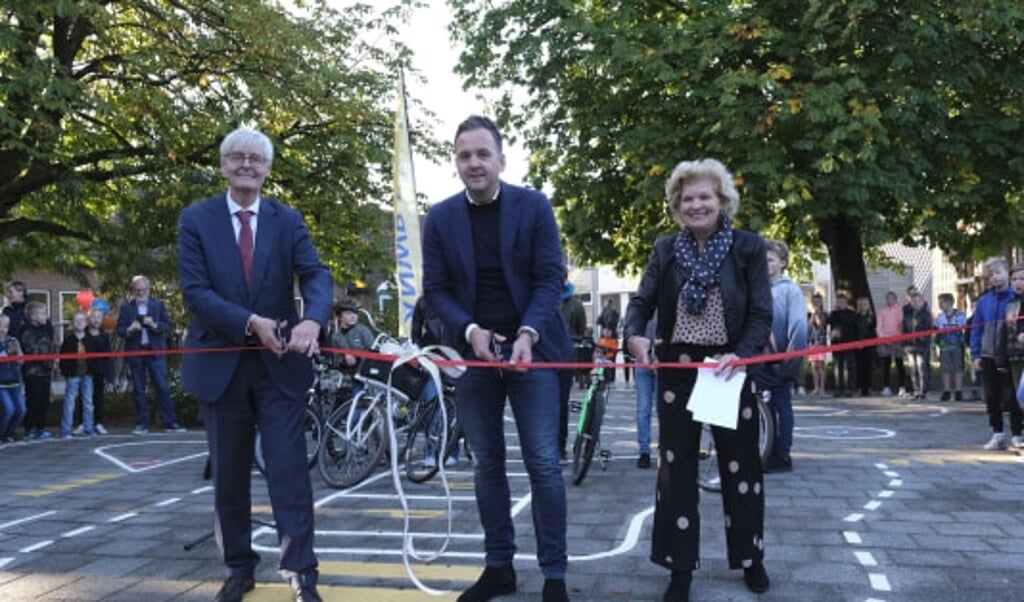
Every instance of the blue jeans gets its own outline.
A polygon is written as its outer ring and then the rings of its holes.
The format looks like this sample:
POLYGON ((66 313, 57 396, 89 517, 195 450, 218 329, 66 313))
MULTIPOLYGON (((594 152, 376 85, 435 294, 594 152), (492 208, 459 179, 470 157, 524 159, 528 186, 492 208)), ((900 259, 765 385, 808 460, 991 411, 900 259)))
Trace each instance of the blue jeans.
POLYGON ((25 416, 27 408, 22 389, 22 385, 19 383, 14 386, 0 386, 0 441, 14 437, 17 426, 21 423, 25 416))
POLYGON ((136 419, 136 427, 149 428, 149 415, 147 401, 147 373, 153 383, 156 393, 160 418, 166 428, 177 423, 175 413, 170 399, 165 360, 160 356, 128 357, 132 373, 136 419))
POLYGON ((506 468, 506 449, 504 418, 505 401, 508 397, 515 418, 523 460, 529 477, 532 495, 531 507, 537 546, 538 562, 546 579, 564 579, 567 564, 566 525, 566 493, 558 454, 559 378, 556 369, 530 369, 524 372, 471 367, 457 382, 457 407, 462 425, 475 458, 474 475, 476 500, 485 537, 485 560, 487 567, 511 565, 516 550, 509 486, 506 468))
POLYGON ((77 397, 81 397, 82 405, 83 429, 88 436, 94 434, 93 415, 94 411, 93 402, 93 381, 91 375, 66 377, 65 395, 61 423, 61 436, 70 436, 72 432, 74 411, 77 397))
POLYGON ((794 385, 794 381, 776 375, 770 367, 765 367, 757 376, 756 380, 759 386, 768 390, 771 394, 769 405, 774 415, 775 425, 775 438, 773 442, 771 456, 784 461, 790 460, 790 454, 793 440, 794 422, 794 414, 792 406, 792 389, 794 385))
POLYGON ((657 370, 636 367, 634 371, 636 391, 636 413, 637 441, 640 454, 649 454, 651 450, 651 421, 653 404, 657 389, 657 370))

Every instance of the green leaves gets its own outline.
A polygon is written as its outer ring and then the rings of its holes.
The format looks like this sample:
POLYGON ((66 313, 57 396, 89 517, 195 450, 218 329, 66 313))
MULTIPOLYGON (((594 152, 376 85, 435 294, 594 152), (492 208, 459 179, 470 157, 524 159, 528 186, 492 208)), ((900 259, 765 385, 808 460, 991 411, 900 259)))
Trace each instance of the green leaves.
POLYGON ((960 3, 917 0, 896 5, 872 2, 662 2, 513 0, 495 8, 483 0, 449 0, 458 15, 452 30, 466 47, 459 66, 469 82, 501 90, 524 102, 500 108, 501 122, 521 133, 534 158, 529 177, 534 185, 549 184, 569 251, 582 262, 610 262, 627 272, 643 268, 652 235, 677 228, 665 215, 664 181, 676 161, 706 156, 721 158, 736 174, 744 201, 736 220, 815 254, 824 244, 843 273, 840 278, 866 293, 864 269, 834 259, 837 253, 863 258, 865 251, 890 240, 916 239, 962 256, 982 256, 1009 241, 1021 225, 1020 203, 1024 177, 1015 144, 1024 132, 1019 107, 1024 106, 1024 66, 1018 58, 1024 48, 1024 19, 1019 2, 986 1, 984 10, 960 3))
MULTIPOLYGON (((252 125, 267 133, 275 143, 276 158, 264 192, 304 211, 321 253, 340 282, 363 276, 370 270, 389 271, 391 160, 395 79, 407 51, 394 37, 393 20, 404 18, 405 1, 381 15, 364 6, 338 12, 323 2, 304 2, 302 14, 289 14, 276 3, 223 0, 55 1, 15 2, 2 9, 0 27, 0 237, 5 249, 0 256, 0 273, 19 268, 49 268, 71 273, 92 267, 118 291, 131 273, 147 272, 157 279, 175 277, 173 250, 178 212, 188 203, 223 192, 226 186, 218 167, 218 145, 225 134, 239 125, 252 125)), ((436 156, 439 145, 417 136, 417 151, 436 156)))

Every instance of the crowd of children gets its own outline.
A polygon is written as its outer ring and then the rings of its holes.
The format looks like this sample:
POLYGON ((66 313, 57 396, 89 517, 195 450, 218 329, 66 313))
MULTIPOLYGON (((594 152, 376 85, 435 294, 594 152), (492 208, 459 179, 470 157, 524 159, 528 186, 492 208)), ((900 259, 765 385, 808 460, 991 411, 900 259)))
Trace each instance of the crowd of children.
MULTIPOLYGON (((0 316, 0 358, 17 358, 0 360, 0 446, 20 441, 48 439, 55 437, 46 425, 51 397, 51 380, 55 361, 49 358, 56 351, 55 332, 44 303, 27 300, 27 287, 24 282, 16 281, 9 284, 6 291, 8 303, 0 316), (19 438, 18 428, 23 427, 24 438, 19 438)), ((103 391, 106 380, 112 376, 113 364, 109 357, 86 358, 85 354, 109 352, 112 348, 109 336, 101 327, 104 315, 101 308, 91 308, 90 313, 76 312, 59 350, 61 354, 82 355, 81 359, 67 359, 56 363, 65 379, 65 391, 59 437, 70 438, 74 435, 92 436, 108 433, 103 424, 103 391), (72 428, 77 406, 83 418, 77 428, 72 428)))

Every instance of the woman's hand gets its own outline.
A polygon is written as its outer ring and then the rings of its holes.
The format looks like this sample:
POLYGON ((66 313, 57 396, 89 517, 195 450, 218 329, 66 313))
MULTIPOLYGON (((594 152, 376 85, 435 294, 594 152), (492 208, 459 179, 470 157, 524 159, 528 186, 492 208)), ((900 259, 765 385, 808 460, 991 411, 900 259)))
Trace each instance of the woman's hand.
POLYGON ((651 340, 643 336, 635 335, 629 338, 627 342, 630 352, 634 359, 636 366, 644 368, 650 368, 653 363, 651 359, 651 340))
POLYGON ((734 364, 740 357, 732 353, 726 353, 717 358, 717 363, 714 372, 716 376, 725 378, 725 380, 730 380, 738 373, 745 373, 745 366, 734 364))

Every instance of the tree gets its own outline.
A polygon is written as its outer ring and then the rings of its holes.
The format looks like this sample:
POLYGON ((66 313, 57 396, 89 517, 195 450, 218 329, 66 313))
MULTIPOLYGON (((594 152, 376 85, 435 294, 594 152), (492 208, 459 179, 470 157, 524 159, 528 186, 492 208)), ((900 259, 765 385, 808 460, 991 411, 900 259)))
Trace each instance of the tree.
POLYGON ((868 294, 865 261, 880 260, 876 246, 891 240, 933 245, 965 259, 1004 248, 1022 224, 1024 158, 1019 150, 1024 102, 1024 9, 1014 0, 968 2, 921 0, 895 3, 872 0, 744 2, 735 1, 513 0, 493 8, 487 0, 448 0, 457 12, 452 34, 466 46, 459 65, 469 84, 503 91, 498 120, 521 134, 532 156, 529 178, 535 186, 549 184, 568 248, 584 262, 613 262, 620 271, 642 270, 654 236, 677 229, 665 213, 664 182, 678 161, 713 155, 733 169, 741 191, 740 225, 781 239, 819 259, 828 251, 836 285, 856 296, 868 294))
MULTIPOLYGON (((392 126, 395 79, 409 52, 394 40, 392 23, 407 14, 407 1, 377 15, 366 5, 351 6, 342 14, 319 1, 304 3, 291 14, 272 2, 224 0, 98 0, 29 2, 14 0, 0 10, 0 174, 0 274, 19 268, 55 269, 78 276, 94 269, 112 290, 122 290, 132 273, 145 272, 157 278, 174 279, 176 216, 186 204, 221 192, 225 185, 218 171, 218 146, 224 135, 239 125, 253 125, 270 135, 275 144, 274 166, 264 192, 303 210, 320 252, 338 280, 350 280, 374 270, 392 271, 389 256, 392 126)), ((437 153, 438 144, 418 137, 421 153, 437 153)))

